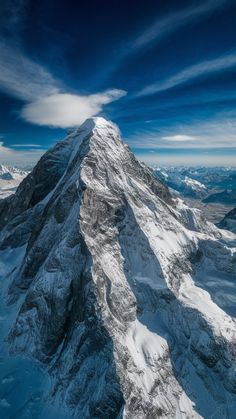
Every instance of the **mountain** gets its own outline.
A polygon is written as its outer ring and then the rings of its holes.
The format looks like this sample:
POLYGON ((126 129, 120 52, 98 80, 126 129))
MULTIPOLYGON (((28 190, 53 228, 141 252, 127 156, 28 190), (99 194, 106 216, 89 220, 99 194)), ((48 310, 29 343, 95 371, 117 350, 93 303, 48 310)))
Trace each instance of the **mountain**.
POLYGON ((199 168, 194 168, 188 169, 188 174, 189 172, 190 177, 193 177, 206 185, 210 189, 216 189, 220 190, 231 189, 236 189, 236 167, 201 167, 199 168))
POLYGON ((0 199, 4 198, 10 195, 15 192, 18 186, 26 176, 27 176, 28 172, 12 167, 5 166, 0 164, 0 199))
POLYGON ((198 180, 193 178, 190 171, 190 177, 187 169, 180 168, 176 168, 170 167, 172 168, 156 168, 155 171, 156 174, 159 179, 175 192, 177 192, 184 197, 197 198, 201 199, 207 196, 209 192, 208 188, 202 183, 198 180))
POLYGON ((236 179, 236 168, 214 167, 188 167, 183 166, 179 167, 155 167, 154 169, 157 175, 167 186, 180 193, 184 197, 198 199, 203 199, 203 202, 215 202, 229 204, 235 203, 236 179))
POLYGON ((158 179, 160 180, 171 189, 171 192, 184 200, 188 206, 200 209, 208 221, 218 224, 222 219, 236 204, 236 198, 235 194, 236 188, 236 168, 210 167, 176 167, 154 167, 154 171, 158 179))
POLYGON ((236 234, 236 208, 235 208, 230 211, 229 211, 218 225, 219 228, 227 229, 227 230, 231 231, 236 234))
POLYGON ((209 196, 202 201, 205 203, 210 203, 214 202, 221 203, 227 205, 235 205, 236 203, 236 189, 228 189, 226 190, 209 195, 209 196))
POLYGON ((61 405, 65 409, 62 418, 105 419, 197 418, 202 417, 234 418, 236 406, 236 326, 235 317, 236 236, 206 221, 199 210, 188 208, 180 199, 172 197, 167 187, 162 184, 151 170, 137 160, 121 139, 117 126, 101 118, 94 118, 89 120, 44 155, 34 169, 22 182, 15 194, 0 202, 0 273, 3 285, 2 320, 11 357, 4 354, 2 384, 5 390, 1 406, 4 414, 19 417, 27 409, 28 417, 51 417, 40 410, 45 400, 56 409, 61 405), (26 372, 34 370, 34 358, 50 376, 49 384, 40 386, 36 378, 30 382, 26 372), (17 384, 21 379, 29 395, 19 402, 17 384), (25 356, 32 362, 27 370, 25 356), (42 392, 31 393, 33 385, 42 392), (18 363, 12 363, 13 355, 17 355, 18 363))
POLYGON ((202 184, 210 190, 215 190, 236 189, 236 168, 230 167, 219 167, 199 166, 195 167, 183 166, 169 166, 171 167, 154 168, 158 171, 162 170, 161 171, 171 177, 178 178, 182 178, 182 179, 186 176, 191 179, 196 180, 202 184))

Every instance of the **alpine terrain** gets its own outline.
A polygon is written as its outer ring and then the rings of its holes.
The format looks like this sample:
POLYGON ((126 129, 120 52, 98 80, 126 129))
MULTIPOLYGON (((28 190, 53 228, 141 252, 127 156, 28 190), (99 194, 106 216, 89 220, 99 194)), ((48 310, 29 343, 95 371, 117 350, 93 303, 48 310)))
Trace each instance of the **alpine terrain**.
POLYGON ((0 164, 0 199, 4 198, 14 193, 21 182, 27 175, 28 174, 26 171, 20 170, 14 167, 10 167, 6 166, 0 164))
MULTIPOLYGON (((2 335, 10 352, 9 359, 28 360, 34 365, 41 365, 51 379, 38 397, 52 406, 61 406, 66 410, 64 416, 86 419, 226 418, 235 418, 236 402, 236 235, 229 231, 221 230, 203 218, 200 210, 188 208, 183 201, 171 194, 150 169, 136 159, 126 144, 121 141, 118 127, 102 118, 91 118, 43 156, 33 170, 22 182, 14 195, 0 201, 0 267, 3 301, 7 301, 1 320, 4 325, 2 335)), ((21 409, 30 409, 32 398, 15 412, 7 388, 2 399, 3 417, 25 417, 21 409)), ((14 368, 1 379, 4 386, 15 379, 14 368)), ((35 419, 42 416, 30 413, 35 419)))
POLYGON ((230 211, 229 211, 221 221, 219 224, 219 227, 222 228, 229 230, 235 233, 236 235, 236 208, 234 208, 230 211))

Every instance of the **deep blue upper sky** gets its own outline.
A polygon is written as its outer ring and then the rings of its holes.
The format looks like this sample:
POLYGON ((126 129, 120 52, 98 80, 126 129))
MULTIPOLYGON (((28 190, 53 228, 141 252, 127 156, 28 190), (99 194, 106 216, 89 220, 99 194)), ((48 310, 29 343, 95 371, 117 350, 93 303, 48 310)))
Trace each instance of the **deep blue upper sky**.
POLYGON ((43 151, 64 136, 69 127, 79 125, 86 117, 99 114, 111 119, 118 124, 125 139, 140 158, 154 164, 187 164, 236 165, 236 44, 236 2, 232 0, 213 0, 195 1, 173 0, 159 1, 89 0, 85 2, 66 0, 1 0, 0 10, 0 163, 25 164, 34 163, 43 151))

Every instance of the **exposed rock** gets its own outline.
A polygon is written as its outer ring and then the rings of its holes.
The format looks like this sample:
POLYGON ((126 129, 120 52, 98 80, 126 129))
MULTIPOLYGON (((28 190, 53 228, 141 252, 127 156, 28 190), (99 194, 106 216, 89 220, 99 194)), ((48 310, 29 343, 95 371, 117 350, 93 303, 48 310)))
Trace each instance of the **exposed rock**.
POLYGON ((25 255, 9 276, 9 300, 14 304, 21 294, 22 302, 7 340, 12 354, 27 354, 39 360, 53 377, 52 400, 60 395, 62 403, 68 406, 76 417, 86 419, 126 418, 130 419, 183 418, 211 417, 218 410, 220 417, 233 418, 236 406, 236 376, 235 361, 236 321, 214 302, 205 290, 204 278, 199 288, 193 280, 205 260, 212 260, 216 271, 223 271, 231 265, 230 275, 235 278, 235 248, 228 247, 235 236, 226 234, 204 220, 199 211, 192 211, 171 196, 169 190, 158 181, 150 169, 139 163, 125 144, 121 141, 117 127, 101 118, 95 118, 86 121, 78 130, 44 156, 31 174, 20 186, 15 196, 1 204, 1 249, 26 245, 25 255))

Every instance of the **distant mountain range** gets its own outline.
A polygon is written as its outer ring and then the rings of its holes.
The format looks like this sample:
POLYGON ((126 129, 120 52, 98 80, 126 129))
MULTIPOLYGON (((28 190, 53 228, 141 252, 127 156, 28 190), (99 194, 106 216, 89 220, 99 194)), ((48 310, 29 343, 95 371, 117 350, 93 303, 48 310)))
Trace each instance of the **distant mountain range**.
POLYGON ((5 166, 0 164, 0 199, 4 198, 10 195, 15 192, 18 186, 21 182, 27 175, 29 172, 18 169, 14 167, 5 166))
POLYGON ((214 167, 216 168, 202 167, 198 168, 180 167, 166 167, 164 168, 154 168, 156 175, 172 189, 185 197, 200 199, 204 202, 215 202, 229 204, 236 204, 236 168, 222 168, 214 167))
POLYGON ((221 192, 213 193, 208 196, 205 198, 203 200, 204 203, 221 203, 225 205, 236 205, 236 189, 228 189, 221 192))

